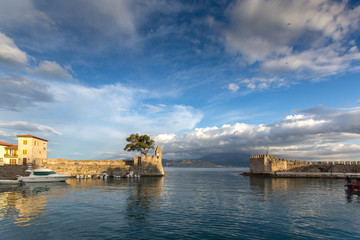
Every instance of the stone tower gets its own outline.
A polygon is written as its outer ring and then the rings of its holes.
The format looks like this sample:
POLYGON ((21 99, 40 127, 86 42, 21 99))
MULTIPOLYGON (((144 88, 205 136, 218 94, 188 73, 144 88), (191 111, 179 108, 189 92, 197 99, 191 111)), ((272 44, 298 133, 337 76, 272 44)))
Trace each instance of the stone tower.
POLYGON ((161 163, 162 160, 162 151, 160 147, 161 146, 157 146, 155 150, 155 156, 158 161, 159 159, 161 163))
POLYGON ((138 166, 139 174, 144 175, 164 175, 164 172, 162 164, 162 151, 160 147, 161 146, 157 146, 155 150, 155 154, 151 156, 149 155, 145 156, 145 155, 138 156, 134 156, 134 166, 138 166))
POLYGON ((162 164, 162 148, 161 150, 160 146, 157 146, 155 150, 155 155, 153 157, 154 160, 156 160, 156 165, 158 169, 159 173, 163 175, 164 173, 163 167, 162 164))

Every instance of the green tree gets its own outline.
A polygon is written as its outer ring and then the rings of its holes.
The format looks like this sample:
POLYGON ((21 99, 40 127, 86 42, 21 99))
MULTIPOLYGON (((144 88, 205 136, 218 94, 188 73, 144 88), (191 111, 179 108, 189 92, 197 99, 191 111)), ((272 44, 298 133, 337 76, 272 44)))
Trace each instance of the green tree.
POLYGON ((149 150, 155 148, 154 146, 155 142, 147 135, 139 135, 137 132, 136 134, 132 134, 127 138, 126 139, 127 142, 129 142, 124 149, 125 150, 130 152, 131 151, 138 151, 147 156, 149 150))

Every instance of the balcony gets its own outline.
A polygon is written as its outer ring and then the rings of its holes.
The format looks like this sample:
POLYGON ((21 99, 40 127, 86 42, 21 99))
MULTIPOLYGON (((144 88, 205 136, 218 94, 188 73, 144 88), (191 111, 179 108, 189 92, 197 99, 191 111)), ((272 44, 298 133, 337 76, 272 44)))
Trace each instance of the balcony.
POLYGON ((17 158, 18 156, 18 154, 4 154, 4 157, 7 158, 17 158))

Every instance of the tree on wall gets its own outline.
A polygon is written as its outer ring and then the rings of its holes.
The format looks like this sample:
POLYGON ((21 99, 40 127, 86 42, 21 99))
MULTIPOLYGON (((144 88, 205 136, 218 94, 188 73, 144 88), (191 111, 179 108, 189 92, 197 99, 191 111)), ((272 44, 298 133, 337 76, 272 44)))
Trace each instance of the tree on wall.
POLYGON ((130 142, 125 146, 124 150, 129 151, 138 151, 142 153, 143 155, 147 156, 148 152, 150 149, 154 149, 154 146, 155 142, 147 135, 139 135, 137 132, 136 134, 132 134, 127 138, 126 139, 127 142, 130 142))

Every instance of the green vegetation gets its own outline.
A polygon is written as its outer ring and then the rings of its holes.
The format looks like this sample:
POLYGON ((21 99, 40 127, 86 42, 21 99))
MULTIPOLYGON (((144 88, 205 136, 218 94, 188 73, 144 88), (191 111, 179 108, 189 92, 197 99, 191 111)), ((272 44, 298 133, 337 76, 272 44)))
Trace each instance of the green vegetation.
POLYGON ((131 151, 138 151, 142 154, 146 156, 147 156, 149 150, 155 148, 154 146, 155 142, 147 135, 139 135, 137 132, 136 134, 132 134, 127 138, 126 139, 127 142, 129 142, 124 149, 125 150, 130 152, 131 151))

